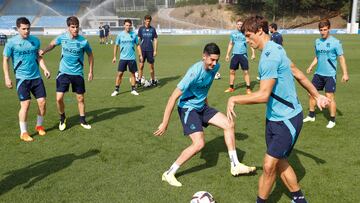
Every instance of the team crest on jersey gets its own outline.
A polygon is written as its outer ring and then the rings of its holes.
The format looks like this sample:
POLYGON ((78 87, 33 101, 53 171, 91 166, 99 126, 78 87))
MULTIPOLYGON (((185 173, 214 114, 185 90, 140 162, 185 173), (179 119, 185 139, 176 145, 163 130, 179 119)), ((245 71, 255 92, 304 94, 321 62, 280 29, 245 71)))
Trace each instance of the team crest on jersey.
POLYGON ((330 48, 330 43, 327 43, 326 46, 328 48, 330 48))
POLYGON ((265 52, 265 56, 268 57, 270 54, 269 50, 268 52, 265 52))
POLYGON ((77 48, 80 48, 80 43, 78 43, 76 44, 77 48))
POLYGON ((35 46, 35 43, 33 41, 29 42, 33 45, 31 46, 35 46))

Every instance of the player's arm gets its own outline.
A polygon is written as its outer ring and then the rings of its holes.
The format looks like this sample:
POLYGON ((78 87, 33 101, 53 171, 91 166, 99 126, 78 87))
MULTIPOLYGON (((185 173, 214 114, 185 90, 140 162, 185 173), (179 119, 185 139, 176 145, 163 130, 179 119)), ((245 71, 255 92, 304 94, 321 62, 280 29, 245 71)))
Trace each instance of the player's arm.
POLYGON ((260 80, 260 86, 259 90, 248 95, 241 95, 233 96, 228 99, 227 110, 227 116, 229 120, 233 120, 236 115, 234 110, 235 104, 251 104, 266 103, 268 100, 276 81, 276 80, 272 78, 264 80, 260 80))
POLYGON ((252 55, 251 53, 251 60, 254 60, 256 58, 255 53, 255 49, 251 47, 250 47, 252 55))
POLYGON ((5 56, 3 56, 3 69, 5 81, 6 88, 7 87, 11 89, 13 87, 12 82, 10 78, 9 69, 9 57, 5 56))
POLYGON ((175 88, 167 103, 164 113, 162 122, 159 126, 157 130, 153 133, 156 136, 160 136, 164 134, 166 130, 169 123, 170 118, 174 107, 178 98, 182 95, 182 91, 178 88, 175 88))
POLYGON ((230 57, 230 53, 233 47, 233 43, 231 40, 228 45, 228 46, 225 59, 227 61, 229 61, 230 57))
POLYGON ((154 51, 153 56, 155 57, 157 54, 158 41, 157 38, 154 38, 153 41, 154 51))
POLYGON ((344 55, 342 55, 338 57, 339 59, 340 64, 342 71, 343 75, 342 78, 342 82, 347 82, 349 79, 347 68, 346 61, 344 55))
POLYGON ((116 63, 116 59, 118 48, 119 50, 119 45, 115 44, 114 46, 113 53, 113 58, 112 63, 116 63))
POLYGON ((143 62, 143 59, 142 52, 140 44, 137 44, 137 49, 139 57, 139 61, 142 62, 143 62))
POLYGON ((39 56, 43 56, 44 55, 48 52, 55 48, 56 47, 56 43, 55 40, 52 40, 48 46, 44 49, 43 50, 39 50, 39 56))
POLYGON ((314 59, 312 63, 310 65, 306 71, 306 73, 310 73, 313 69, 313 68, 317 63, 318 62, 317 57, 314 57, 314 59))
POLYGON ((321 110, 329 104, 330 100, 324 96, 319 94, 319 93, 315 87, 314 86, 303 73, 303 72, 296 67, 294 63, 291 63, 291 69, 292 73, 297 81, 298 81, 303 88, 307 90, 310 95, 311 96, 317 101, 317 105, 319 108, 321 110))
POLYGON ((47 79, 49 79, 51 75, 48 69, 47 68, 44 60, 43 57, 39 56, 38 55, 38 60, 40 68, 42 69, 44 74, 47 79))
POLYGON ((88 57, 89 66, 88 81, 94 80, 93 79, 93 71, 94 61, 94 57, 92 52, 86 52, 88 57))

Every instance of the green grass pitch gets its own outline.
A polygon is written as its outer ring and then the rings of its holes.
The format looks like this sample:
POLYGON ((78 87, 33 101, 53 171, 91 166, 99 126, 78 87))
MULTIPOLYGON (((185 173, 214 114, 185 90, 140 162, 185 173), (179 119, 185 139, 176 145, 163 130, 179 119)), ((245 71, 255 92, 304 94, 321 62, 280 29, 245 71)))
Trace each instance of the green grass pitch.
MULTIPOLYGON (((176 110, 174 110, 166 135, 160 138, 154 137, 152 133, 160 123, 167 100, 171 93, 190 65, 200 60, 203 47, 208 42, 217 42, 221 49, 221 80, 214 81, 209 94, 209 104, 224 113, 228 97, 239 93, 244 94, 245 88, 240 71, 236 75, 237 90, 232 95, 222 92, 228 87, 228 63, 224 60, 229 36, 159 36, 159 48, 156 60, 156 75, 160 82, 157 88, 139 89, 140 96, 130 95, 129 72, 125 73, 120 95, 116 97, 111 97, 117 65, 111 64, 113 49, 112 45, 98 45, 98 37, 89 37, 95 56, 94 80, 86 83, 86 104, 87 120, 92 126, 91 131, 80 128, 75 97, 71 92, 65 95, 66 112, 68 119, 68 129, 62 132, 57 129, 58 119, 55 102, 55 82, 60 56, 59 46, 45 57, 46 63, 52 74, 51 80, 44 79, 48 95, 45 122, 48 134, 44 137, 35 136, 34 143, 24 143, 19 140, 18 113, 19 103, 14 89, 10 90, 5 87, 2 70, 0 73, 1 82, 0 91, 0 166, 0 202, 179 202, 189 202, 194 192, 202 190, 209 191, 219 203, 246 202, 256 202, 258 177, 262 172, 262 162, 266 147, 264 137, 265 105, 237 106, 236 135, 238 156, 242 162, 259 167, 255 175, 231 177, 228 155, 223 139, 222 131, 214 127, 208 127, 205 131, 207 144, 203 150, 178 170, 178 179, 184 186, 176 189, 161 181, 161 175, 175 160, 183 148, 190 144, 190 140, 183 136, 181 126, 176 110)), ((360 50, 359 35, 339 35, 335 37, 342 40, 350 76, 350 81, 346 84, 340 83, 342 72, 338 70, 336 99, 337 103, 337 125, 333 130, 326 129, 328 111, 317 112, 317 122, 304 124, 300 137, 289 160, 296 172, 304 193, 309 202, 360 202, 359 187, 360 149, 359 105, 360 95, 360 50)), ((304 72, 313 59, 314 55, 313 44, 318 35, 284 35, 284 43, 289 57, 304 72)), ((290 202, 286 188, 277 180, 269 202, 290 202)), ((28 120, 28 127, 31 133, 35 134, 34 126, 36 121, 36 105, 33 99, 30 109, 28 120)), ((259 51, 256 60, 250 62, 251 76, 254 91, 260 86, 256 80, 259 51)), ((306 115, 308 107, 307 93, 297 84, 297 91, 306 115)), ((43 48, 53 37, 41 37, 43 48)), ((145 66, 145 76, 149 79, 149 68, 145 66)), ((86 65, 85 75, 89 72, 86 65)))

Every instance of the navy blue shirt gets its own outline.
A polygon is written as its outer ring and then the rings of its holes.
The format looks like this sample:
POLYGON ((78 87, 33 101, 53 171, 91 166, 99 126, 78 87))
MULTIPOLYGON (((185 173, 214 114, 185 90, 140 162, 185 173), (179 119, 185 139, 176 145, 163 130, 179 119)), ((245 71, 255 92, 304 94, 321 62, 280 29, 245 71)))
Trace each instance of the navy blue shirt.
POLYGON ((274 32, 273 34, 272 32, 271 39, 271 40, 280 45, 282 45, 283 41, 282 35, 280 33, 276 32, 274 32))
POLYGON ((140 44, 142 51, 154 51, 153 44, 153 40, 158 37, 155 29, 151 26, 148 27, 150 28, 144 27, 146 26, 141 26, 138 31, 138 36, 140 39, 140 44))

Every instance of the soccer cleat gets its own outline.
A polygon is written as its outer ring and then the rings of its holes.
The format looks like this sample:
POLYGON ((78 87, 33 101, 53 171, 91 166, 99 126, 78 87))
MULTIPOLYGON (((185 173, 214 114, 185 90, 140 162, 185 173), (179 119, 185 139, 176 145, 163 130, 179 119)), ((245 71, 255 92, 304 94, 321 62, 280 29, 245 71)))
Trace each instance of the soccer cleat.
POLYGON ((225 93, 234 92, 234 88, 230 88, 230 87, 224 91, 225 93))
POLYGON ((235 166, 231 166, 231 173, 234 177, 235 176, 242 174, 247 174, 255 171, 256 169, 256 167, 250 167, 245 165, 241 163, 239 163, 239 164, 235 166))
POLYGON ((116 90, 110 95, 113 97, 119 95, 119 91, 116 91, 116 90))
POLYGON ((86 129, 91 129, 91 125, 89 125, 89 124, 85 122, 86 123, 80 123, 81 126, 86 129))
POLYGON ((133 95, 138 96, 139 94, 136 90, 132 90, 131 93, 133 95))
POLYGON ((258 75, 256 78, 259 82, 260 78, 258 75))
POLYGON ((251 94, 252 93, 251 89, 246 89, 246 94, 251 94))
POLYGON ((42 136, 46 135, 46 132, 43 126, 36 126, 35 129, 38 133, 41 137, 42 136))
POLYGON ((315 117, 312 117, 308 116, 304 119, 303 120, 304 124, 306 122, 314 122, 315 121, 315 117))
POLYGON ((181 187, 182 185, 176 178, 174 175, 175 174, 169 173, 169 175, 167 171, 163 173, 162 177, 162 181, 166 181, 167 182, 171 185, 177 187, 181 187))
POLYGON ((336 124, 335 122, 331 121, 329 121, 329 122, 326 127, 326 128, 330 129, 334 127, 336 124))
POLYGON ((25 132, 20 135, 20 139, 26 142, 30 142, 34 140, 28 133, 29 132, 25 132))
POLYGON ((63 122, 61 121, 59 122, 59 126, 58 127, 60 131, 62 131, 66 129, 66 118, 63 122))

